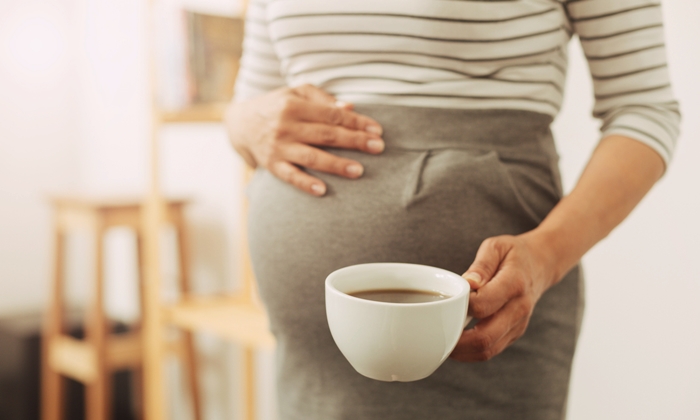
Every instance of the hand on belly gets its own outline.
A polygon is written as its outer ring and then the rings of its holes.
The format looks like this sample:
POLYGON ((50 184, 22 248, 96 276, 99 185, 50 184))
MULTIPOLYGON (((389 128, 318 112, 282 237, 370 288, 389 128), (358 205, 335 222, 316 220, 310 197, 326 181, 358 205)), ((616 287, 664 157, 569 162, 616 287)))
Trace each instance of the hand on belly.
POLYGON ((303 171, 300 167, 333 174, 352 179, 361 177, 364 169, 360 162, 336 156, 313 146, 326 146, 358 150, 373 154, 380 154, 384 149, 384 143, 381 138, 382 128, 375 120, 355 112, 352 105, 336 101, 333 96, 312 85, 303 85, 295 88, 282 88, 246 101, 231 104, 226 111, 225 122, 230 139, 237 152, 253 167, 261 166, 280 179, 312 195, 323 196, 326 192, 326 186, 323 181, 303 171))

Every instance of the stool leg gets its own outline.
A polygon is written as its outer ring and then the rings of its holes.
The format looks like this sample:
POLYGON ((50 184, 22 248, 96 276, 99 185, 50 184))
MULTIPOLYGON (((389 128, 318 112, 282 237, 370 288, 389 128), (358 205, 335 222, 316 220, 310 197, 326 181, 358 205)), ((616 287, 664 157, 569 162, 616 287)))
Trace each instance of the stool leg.
MULTIPOLYGON (((143 320, 145 308, 145 290, 144 269, 143 265, 145 260, 143 242, 141 234, 137 229, 136 236, 137 266, 137 281, 139 292, 139 301, 140 319, 138 328, 142 345, 145 345, 144 335, 143 320)), ((133 377, 132 382, 133 390, 135 419, 142 420, 145 418, 144 396, 144 381, 143 364, 133 370, 133 377)))
MULTIPOLYGON (((188 242, 182 210, 182 206, 177 206, 174 216, 174 220, 177 238, 178 248, 179 278, 178 286, 181 297, 186 296, 190 291, 188 242)), ((201 399, 197 382, 198 377, 197 372, 196 353, 194 345, 194 338, 192 332, 188 331, 183 331, 182 336, 184 351, 184 363, 189 383, 195 420, 201 420, 202 416, 201 399)))
POLYGON ((254 348, 245 346, 244 351, 244 372, 245 400, 244 405, 245 411, 244 418, 247 420, 255 420, 257 416, 256 409, 256 394, 255 373, 255 369, 254 365, 255 361, 255 355, 254 348))
POLYGON ((159 236, 162 219, 161 200, 156 190, 151 190, 150 196, 146 201, 142 215, 141 237, 143 241, 144 260, 143 271, 144 310, 142 314, 142 322, 144 334, 142 335, 143 351, 143 397, 145 417, 149 420, 160 420, 167 419, 166 400, 164 372, 164 346, 165 342, 161 295, 160 248, 160 240, 159 236))
POLYGON ((107 337, 108 332, 104 309, 104 287, 103 268, 104 252, 103 245, 105 229, 99 222, 95 234, 95 259, 96 263, 94 300, 86 322, 86 340, 95 351, 97 364, 96 369, 97 375, 93 382, 86 384, 86 420, 107 420, 110 416, 111 384, 111 373, 106 363, 107 337))
POLYGON ((46 313, 42 335, 42 362, 41 375, 42 397, 41 410, 42 420, 63 420, 65 416, 64 396, 65 392, 65 381, 60 374, 53 369, 50 362, 53 339, 63 333, 64 325, 64 304, 63 300, 64 280, 65 236, 61 228, 57 226, 54 239, 54 277, 51 291, 49 307, 46 313))
POLYGON ((202 413, 201 402, 197 378, 198 378, 197 372, 196 353, 194 346, 194 338, 192 332, 188 331, 182 331, 183 336, 182 338, 184 346, 184 362, 192 398, 192 403, 195 420, 202 420, 202 413))

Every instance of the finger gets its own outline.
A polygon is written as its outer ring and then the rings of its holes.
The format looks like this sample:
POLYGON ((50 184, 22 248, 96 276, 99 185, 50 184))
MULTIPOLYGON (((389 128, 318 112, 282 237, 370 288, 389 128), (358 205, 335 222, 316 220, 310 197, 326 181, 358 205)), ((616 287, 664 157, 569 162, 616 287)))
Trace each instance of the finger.
POLYGON ((322 89, 310 84, 304 84, 292 88, 291 91, 294 94, 300 97, 309 101, 316 102, 328 105, 334 105, 336 102, 336 98, 332 95, 322 89))
POLYGON ((527 324, 524 322, 519 324, 486 350, 475 353, 455 353, 450 355, 450 357, 456 360, 464 362, 481 362, 490 360, 500 354, 513 343, 519 339, 525 332, 527 324))
POLYGON ((336 101, 334 105, 337 107, 342 108, 348 110, 353 110, 354 108, 354 104, 348 102, 340 101, 336 101))
POLYGON ((469 268, 463 275, 463 276, 476 291, 492 279, 498 268, 510 249, 507 243, 499 237, 488 238, 482 242, 478 250, 474 261, 469 268))
POLYGON ((382 132, 381 125, 373 119, 342 107, 338 107, 333 104, 326 104, 300 100, 289 100, 285 111, 287 117, 293 120, 299 120, 325 124, 335 126, 341 126, 353 130, 363 131, 375 135, 377 138, 382 132))
POLYGON ((339 108, 350 110, 354 109, 354 104, 348 102, 336 100, 335 97, 322 89, 310 84, 304 84, 291 89, 294 94, 304 99, 314 102, 329 104, 339 108))
POLYGON ((511 300, 503 309, 493 316, 482 320, 474 327, 464 331, 450 357, 463 361, 479 361, 488 360, 501 352, 509 345, 522 335, 526 329, 532 309, 526 303, 519 300, 511 300))
POLYGON ((353 160, 342 158, 313 147, 298 143, 288 143, 280 147, 280 157, 290 162, 297 164, 306 168, 328 173, 334 174, 349 178, 357 178, 361 176, 364 170, 361 164, 353 160))
POLYGON ((504 265, 489 282, 482 286, 474 295, 470 295, 469 309, 469 313, 477 319, 483 319, 492 315, 501 309, 510 301, 516 298, 524 297, 525 293, 525 283, 521 276, 523 274, 512 265, 504 265))
POLYGON ((383 152, 385 146, 383 141, 372 134, 361 131, 351 130, 342 127, 334 126, 318 123, 296 123, 290 125, 289 133, 293 136, 292 140, 304 143, 349 149, 356 149, 375 154, 383 152))
POLYGON ((268 167, 269 171, 280 179, 298 188, 303 191, 316 196, 323 196, 326 192, 326 187, 324 183, 318 179, 304 172, 297 167, 287 162, 279 160, 273 163, 268 167))

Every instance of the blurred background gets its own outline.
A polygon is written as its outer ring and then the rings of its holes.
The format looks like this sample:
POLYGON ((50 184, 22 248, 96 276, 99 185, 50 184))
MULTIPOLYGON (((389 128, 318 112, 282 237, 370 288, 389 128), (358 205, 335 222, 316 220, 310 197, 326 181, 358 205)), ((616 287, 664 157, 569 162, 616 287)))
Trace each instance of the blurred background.
MULTIPOLYGON (((1 0, 0 5, 0 419, 39 419, 41 317, 49 305, 54 268, 54 225, 50 195, 70 193, 146 197, 153 178, 152 133, 156 132, 158 177, 163 195, 192 199, 185 209, 190 281, 193 292, 202 296, 245 289, 242 252, 244 164, 232 151, 219 118, 222 104, 230 97, 240 46, 241 0, 1 0)), ((569 419, 700 419, 700 304, 700 138, 700 58, 696 40, 700 38, 700 5, 694 0, 674 0, 663 2, 671 77, 684 116, 678 150, 665 176, 627 220, 584 258, 587 304, 579 347, 576 354, 569 404, 569 419)), ((275 419, 273 348, 247 345, 204 329, 194 329, 201 419, 275 419), (252 361, 254 381, 244 379, 252 361)), ((576 38, 570 44, 571 61, 564 107, 554 126, 566 190, 571 189, 598 140, 598 122, 591 117, 592 95, 590 77, 576 38)), ((104 240, 105 309, 112 328, 127 330, 140 317, 137 252, 134 229, 119 227, 107 230, 104 240)), ((81 336, 81 315, 93 296, 95 257, 90 235, 79 232, 67 236, 65 261, 67 328, 81 336)), ((180 362, 167 357, 162 381, 166 418, 193 419, 192 400, 180 362)), ((165 297, 174 295, 179 276, 176 233, 171 227, 160 232, 160 269, 165 297)), ((138 400, 129 371, 119 371, 113 385, 114 419, 131 419, 138 400)), ((84 401, 82 386, 71 381, 66 389, 69 419, 82 418, 84 401)))

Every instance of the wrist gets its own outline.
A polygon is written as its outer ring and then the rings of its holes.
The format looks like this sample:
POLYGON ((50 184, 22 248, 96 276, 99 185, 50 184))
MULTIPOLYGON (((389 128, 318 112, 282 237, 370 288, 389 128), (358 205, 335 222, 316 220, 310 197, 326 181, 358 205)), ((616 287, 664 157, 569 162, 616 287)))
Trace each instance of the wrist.
POLYGON ((246 142, 245 130, 243 127, 245 123, 245 119, 241 114, 245 108, 240 108, 240 103, 232 99, 227 106, 224 112, 224 118, 223 118, 229 139, 229 141, 233 148, 249 167, 254 169, 258 166, 249 146, 246 142))
POLYGON ((535 255, 541 266, 542 276, 545 280, 548 288, 559 282, 570 269, 575 265, 579 258, 574 257, 570 255, 563 239, 564 232, 539 227, 519 236, 528 243, 528 246, 535 255))

